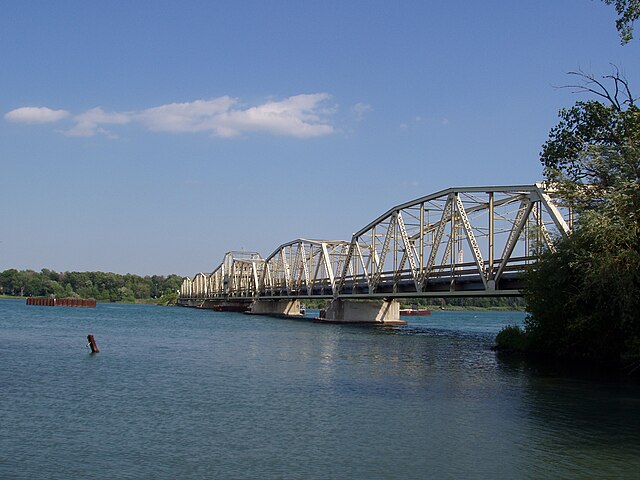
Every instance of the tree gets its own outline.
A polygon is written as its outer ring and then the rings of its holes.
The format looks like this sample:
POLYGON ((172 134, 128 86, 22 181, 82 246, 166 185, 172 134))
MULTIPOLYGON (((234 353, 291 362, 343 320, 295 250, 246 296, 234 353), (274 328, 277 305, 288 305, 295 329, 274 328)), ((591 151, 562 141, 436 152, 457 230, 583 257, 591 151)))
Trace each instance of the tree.
POLYGON ((639 18, 640 18, 640 0, 602 0, 609 5, 614 5, 619 17, 616 22, 616 27, 620 35, 621 41, 623 45, 629 42, 633 37, 633 22, 639 18))
MULTIPOLYGON (((547 180, 554 184, 574 207, 581 209, 594 207, 606 200, 612 201, 615 194, 622 190, 632 195, 640 172, 640 134, 639 111, 627 81, 615 67, 613 73, 598 80, 594 75, 581 72, 569 72, 581 79, 583 83, 567 86, 579 92, 595 94, 607 102, 595 101, 577 102, 572 108, 560 110, 560 122, 551 130, 548 141, 544 144, 541 159, 547 180), (607 88, 603 81, 611 82, 613 87, 607 88)), ((632 216, 637 214, 637 208, 628 212, 632 216)))
POLYGON ((597 361, 616 362, 640 359, 640 221, 640 113, 627 81, 617 69, 612 74, 599 79, 591 75, 573 71, 583 82, 576 86, 580 91, 592 93, 606 101, 577 102, 572 108, 560 110, 560 122, 553 128, 541 154, 546 179, 578 214, 573 234, 557 242, 557 253, 546 252, 528 276, 528 288, 525 294, 530 314, 525 329, 530 341, 529 348, 539 353, 597 361))

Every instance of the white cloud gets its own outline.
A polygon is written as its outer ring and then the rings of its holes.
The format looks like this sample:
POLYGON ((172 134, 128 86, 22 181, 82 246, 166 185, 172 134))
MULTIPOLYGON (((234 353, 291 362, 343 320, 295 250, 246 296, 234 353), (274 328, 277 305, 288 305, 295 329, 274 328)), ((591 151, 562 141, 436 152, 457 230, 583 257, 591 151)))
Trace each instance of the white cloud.
POLYGON ((319 94, 297 95, 278 102, 269 102, 262 105, 244 110, 232 110, 213 119, 212 125, 216 134, 220 136, 231 136, 250 131, 262 131, 274 134, 293 136, 302 138, 315 137, 333 133, 334 129, 332 125, 323 122, 322 117, 328 112, 319 108, 319 104, 330 97, 326 94, 319 94))
POLYGON ((360 103, 355 104, 352 108, 352 110, 355 114, 358 121, 362 120, 365 114, 366 114, 373 110, 372 106, 368 104, 360 102, 360 103))
POLYGON ((45 107, 21 107, 6 113, 4 116, 6 120, 17 123, 25 123, 29 124, 44 123, 50 123, 59 121, 69 116, 71 114, 65 110, 55 110, 45 107))
POLYGON ((147 109, 140 112, 134 115, 134 119, 145 125, 150 130, 176 133, 181 132, 198 132, 212 130, 211 120, 218 116, 227 112, 237 101, 227 96, 223 96, 212 100, 197 100, 193 102, 183 103, 173 103, 147 109))
POLYGON ((90 137, 100 133, 112 137, 116 135, 103 127, 110 125, 123 125, 131 123, 137 123, 154 132, 185 133, 207 132, 220 137, 231 137, 251 132, 261 132, 278 135, 306 138, 332 134, 335 130, 327 118, 334 112, 323 106, 330 97, 327 93, 293 95, 281 101, 271 101, 255 106, 239 108, 239 100, 224 96, 209 100, 198 100, 191 102, 166 104, 139 111, 125 112, 105 112, 102 108, 98 107, 74 116, 63 110, 55 111, 42 106, 33 113, 33 107, 27 107, 4 114, 6 119, 28 123, 35 123, 38 114, 43 119, 47 111, 51 122, 69 117, 75 124, 63 133, 70 136, 90 137))
POLYGON ((105 124, 115 124, 119 125, 129 123, 131 120, 130 115, 126 113, 112 113, 104 112, 100 107, 96 107, 74 117, 74 121, 76 121, 76 125, 65 133, 70 136, 75 136, 86 137, 93 136, 98 133, 104 134, 110 137, 116 136, 99 125, 105 124))

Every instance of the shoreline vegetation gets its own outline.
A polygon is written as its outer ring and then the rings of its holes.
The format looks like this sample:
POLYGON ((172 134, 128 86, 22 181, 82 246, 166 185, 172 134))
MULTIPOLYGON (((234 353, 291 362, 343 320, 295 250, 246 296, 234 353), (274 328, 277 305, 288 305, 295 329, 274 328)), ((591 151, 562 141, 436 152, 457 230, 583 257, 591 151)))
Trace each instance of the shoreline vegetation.
POLYGON ((109 272, 57 272, 46 269, 36 272, 32 270, 19 271, 15 269, 8 269, 0 273, 0 298, 48 297, 93 299, 101 303, 141 303, 176 304, 178 297, 178 292, 183 278, 177 275, 161 276, 142 276, 131 274, 122 275, 109 272))
MULTIPOLYGON (((130 305, 152 305, 169 306, 173 306, 177 305, 177 301, 172 299, 173 295, 166 295, 156 299, 137 299, 134 301, 97 301, 97 303, 129 304, 130 305)), ((11 299, 21 300, 25 300, 33 297, 26 296, 12 295, 8 295, 0 294, 0 300, 11 299)), ((70 298, 88 299, 92 299, 91 297, 87 298, 83 297, 72 297, 70 298)))
MULTIPOLYGON (((400 301, 400 309, 427 309, 433 311, 445 310, 450 311, 525 311, 525 302, 523 298, 513 297, 487 297, 483 298, 447 298, 417 299, 400 301)), ((305 299, 300 301, 307 307, 305 308, 318 309, 329 307, 330 300, 323 299, 311 300, 305 299)))
POLYGON ((615 65, 611 74, 599 77, 583 72, 570 72, 582 82, 575 87, 581 92, 597 95, 601 100, 578 101, 573 107, 560 110, 558 124, 551 130, 548 141, 542 146, 541 159, 546 180, 566 206, 571 208, 574 220, 571 234, 556 239, 548 250, 539 253, 539 259, 526 274, 525 298, 528 314, 523 328, 514 326, 503 329, 496 337, 496 349, 534 359, 549 359, 557 363, 573 364, 586 369, 600 368, 640 375, 640 111, 627 81, 615 65))

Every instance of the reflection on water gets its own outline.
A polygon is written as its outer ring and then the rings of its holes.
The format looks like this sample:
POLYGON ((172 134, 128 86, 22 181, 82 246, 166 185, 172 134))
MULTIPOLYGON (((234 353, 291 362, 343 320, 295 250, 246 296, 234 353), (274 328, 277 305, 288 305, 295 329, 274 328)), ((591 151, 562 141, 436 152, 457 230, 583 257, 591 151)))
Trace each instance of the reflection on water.
POLYGON ((607 379, 600 373, 593 375, 568 373, 562 368, 546 365, 531 365, 521 359, 505 358, 499 356, 498 367, 504 375, 522 380, 524 388, 518 391, 528 428, 537 439, 531 454, 540 459, 541 471, 549 475, 557 475, 559 470, 573 472, 575 477, 593 477, 596 471, 601 478, 632 478, 640 463, 640 390, 636 380, 623 376, 607 379), (547 458, 553 459, 553 463, 548 462, 547 458))
POLYGON ((505 325, 522 322, 524 314, 505 312, 434 312, 433 316, 411 318, 409 325, 401 327, 340 326, 198 310, 147 306, 103 305, 87 310, 25 306, 21 301, 0 301, 0 423, 0 478, 84 478, 98 473, 108 478, 570 478, 601 477, 634 478, 640 469, 640 387, 627 379, 604 380, 552 372, 517 360, 501 358, 490 350, 495 334, 505 325), (94 334, 102 353, 91 356, 85 346, 87 333, 94 334))

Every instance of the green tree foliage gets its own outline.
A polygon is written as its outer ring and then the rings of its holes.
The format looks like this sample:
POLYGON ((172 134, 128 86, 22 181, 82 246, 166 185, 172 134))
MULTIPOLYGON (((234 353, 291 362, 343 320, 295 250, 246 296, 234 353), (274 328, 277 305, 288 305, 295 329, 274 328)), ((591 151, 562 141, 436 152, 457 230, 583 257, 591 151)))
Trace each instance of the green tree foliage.
POLYGON ((639 18, 640 18, 640 0, 602 0, 608 5, 614 5, 619 16, 616 22, 616 27, 620 35, 622 45, 628 43, 633 37, 633 22, 639 18))
POLYGON ((554 186, 577 214, 573 235, 557 242, 557 252, 545 252, 533 271, 528 274, 528 287, 526 298, 530 315, 525 327, 530 349, 539 353, 598 361, 617 362, 640 357, 640 112, 624 78, 617 72, 606 77, 614 85, 608 89, 591 75, 580 74, 585 81, 581 88, 608 100, 606 104, 599 101, 576 102, 576 106, 560 111, 560 122, 551 132, 541 154, 547 180, 554 186))
POLYGON ((177 303, 179 299, 179 293, 176 291, 171 291, 173 292, 166 293, 161 296, 158 300, 157 303, 164 306, 177 305, 177 303))
POLYGON ((442 308, 446 309, 450 308, 475 309, 493 309, 517 311, 525 309, 525 303, 523 299, 519 297, 468 297, 450 298, 444 297, 440 298, 434 297, 433 298, 407 299, 401 303, 407 308, 414 306, 420 308, 442 308))
MULTIPOLYGON (((544 144, 541 159, 547 179, 559 189, 567 201, 580 210, 589 209, 613 200, 620 193, 633 196, 639 169, 640 148, 638 144, 640 136, 639 111, 626 81, 616 69, 613 74, 602 78, 614 83, 613 93, 609 92, 601 80, 582 72, 569 72, 585 80, 583 84, 568 86, 574 87, 580 92, 594 93, 605 100, 606 104, 599 101, 578 102, 572 108, 560 110, 560 123, 550 131, 549 140, 544 144)), ((634 208, 624 213, 637 214, 637 203, 634 208)))
POLYGON ((133 302, 138 300, 147 301, 159 298, 164 295, 175 293, 179 289, 182 282, 182 277, 176 275, 162 276, 148 276, 142 277, 130 274, 124 275, 101 272, 70 272, 58 273, 44 268, 40 273, 31 270, 21 271, 10 269, 0 273, 0 293, 8 295, 41 296, 46 296, 92 298, 102 302, 133 302))

